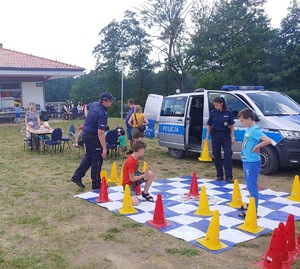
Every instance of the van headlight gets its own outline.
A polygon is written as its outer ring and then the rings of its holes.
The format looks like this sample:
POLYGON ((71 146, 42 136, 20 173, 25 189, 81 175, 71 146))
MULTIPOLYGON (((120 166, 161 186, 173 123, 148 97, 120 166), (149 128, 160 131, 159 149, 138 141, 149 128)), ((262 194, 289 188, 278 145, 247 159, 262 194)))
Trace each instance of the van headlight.
POLYGON ((285 138, 291 140, 300 140, 300 132, 296 131, 288 131, 280 130, 281 135, 285 138))

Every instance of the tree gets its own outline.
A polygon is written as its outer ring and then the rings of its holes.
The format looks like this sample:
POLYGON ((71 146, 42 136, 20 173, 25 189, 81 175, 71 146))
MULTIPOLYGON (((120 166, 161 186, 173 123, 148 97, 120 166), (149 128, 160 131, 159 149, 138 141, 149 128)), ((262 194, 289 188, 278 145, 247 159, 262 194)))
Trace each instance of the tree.
POLYGON ((67 77, 69 78, 64 78, 52 80, 49 80, 44 83, 45 97, 46 102, 59 102, 69 100, 72 87, 74 84, 76 80, 74 77, 67 77))
POLYGON ((158 64, 150 59, 150 55, 152 51, 151 42, 149 36, 146 32, 142 27, 140 22, 135 18, 137 17, 135 13, 128 10, 125 14, 124 18, 121 22, 121 26, 127 34, 128 38, 127 48, 128 55, 126 59, 126 65, 127 73, 126 80, 130 81, 131 87, 130 96, 128 91, 126 92, 125 97, 130 97, 134 96, 136 103, 143 104, 147 96, 151 92, 152 81, 154 69, 158 64))
POLYGON ((158 50, 163 59, 163 70, 170 74, 166 77, 173 80, 172 84, 168 85, 167 93, 175 88, 180 88, 182 92, 186 92, 186 84, 187 72, 189 68, 189 58, 186 52, 189 41, 189 34, 186 25, 186 19, 195 1, 193 0, 149 0, 142 4, 140 10, 143 17, 143 21, 147 23, 148 28, 151 29, 152 35, 158 41, 158 45, 154 45, 158 50))
POLYGON ((265 75, 271 72, 272 62, 272 55, 271 53, 274 48, 274 44, 273 40, 276 36, 276 31, 269 28, 269 20, 264 13, 262 6, 266 0, 219 0, 209 17, 201 17, 202 25, 198 29, 192 40, 193 45, 189 53, 193 55, 194 75, 198 77, 198 87, 207 87, 206 83, 214 88, 218 88, 223 84, 261 84, 267 79, 265 75))
POLYGON ((137 17, 135 13, 127 10, 124 15, 124 19, 120 22, 113 21, 100 31, 100 43, 95 48, 93 53, 97 59, 97 71, 105 81, 105 87, 117 96, 119 101, 121 97, 120 91, 122 66, 124 66, 124 100, 130 97, 134 97, 139 102, 144 102, 148 94, 151 90, 153 70, 155 66, 154 62, 150 60, 151 49, 149 37, 145 31, 141 26, 141 23, 135 18, 137 17), (127 56, 122 59, 119 57, 121 52, 125 52, 127 56))
POLYGON ((288 12, 286 16, 281 23, 281 29, 279 34, 280 44, 281 49, 283 54, 283 58, 280 67, 281 65, 282 71, 281 69, 279 84, 283 89, 288 90, 299 89, 300 81, 300 8, 298 0, 293 0, 290 7, 288 8, 288 12))

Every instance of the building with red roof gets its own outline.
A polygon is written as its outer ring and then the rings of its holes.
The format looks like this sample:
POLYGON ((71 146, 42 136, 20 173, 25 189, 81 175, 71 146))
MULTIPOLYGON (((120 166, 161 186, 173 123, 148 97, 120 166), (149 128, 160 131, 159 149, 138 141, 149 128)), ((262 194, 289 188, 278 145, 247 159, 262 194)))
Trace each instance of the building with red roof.
POLYGON ((0 94, 1 92, 0 101, 0 109, 8 107, 12 107, 16 104, 27 109, 32 102, 39 104, 41 110, 45 110, 45 103, 44 82, 51 79, 54 79, 78 76, 82 75, 85 69, 81 67, 60 62, 28 54, 7 49, 6 50, 0 42, 0 94))

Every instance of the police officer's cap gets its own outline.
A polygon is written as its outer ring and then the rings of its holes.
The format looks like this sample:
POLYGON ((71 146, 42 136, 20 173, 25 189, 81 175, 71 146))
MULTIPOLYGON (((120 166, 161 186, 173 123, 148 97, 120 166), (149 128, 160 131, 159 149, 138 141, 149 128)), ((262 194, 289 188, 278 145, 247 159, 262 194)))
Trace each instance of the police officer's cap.
POLYGON ((107 92, 103 92, 102 94, 101 92, 100 98, 101 102, 103 100, 108 100, 112 102, 116 101, 116 97, 113 97, 111 93, 107 92))

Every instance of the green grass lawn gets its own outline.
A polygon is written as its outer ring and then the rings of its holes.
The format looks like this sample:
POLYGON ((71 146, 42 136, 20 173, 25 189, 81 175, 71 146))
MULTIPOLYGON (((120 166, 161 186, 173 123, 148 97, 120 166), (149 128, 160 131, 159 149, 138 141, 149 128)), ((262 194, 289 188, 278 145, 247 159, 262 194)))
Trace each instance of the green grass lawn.
MULTIPOLYGON (((67 149, 62 153, 56 153, 51 157, 49 150, 45 155, 23 147, 23 133, 20 132, 22 125, 2 124, 0 128, 1 143, 0 178, 0 268, 10 269, 17 268, 54 268, 78 269, 97 268, 176 268, 251 268, 254 263, 260 260, 261 255, 265 252, 270 240, 270 234, 238 245, 231 250, 216 256, 209 253, 185 242, 135 222, 119 214, 114 214, 103 208, 88 203, 80 199, 74 199, 74 195, 83 192, 70 179, 81 160, 77 151, 67 149)), ((202 163, 198 161, 199 154, 190 155, 186 158, 181 160, 172 159, 168 155, 167 149, 159 146, 157 139, 145 140, 148 145, 144 158, 150 169, 154 171, 156 179, 168 178, 176 176, 191 175, 195 171, 199 177, 215 178, 215 171, 213 163, 202 163)), ((286 169, 271 177, 262 176, 260 183, 262 187, 269 187, 275 190, 290 191, 294 175, 296 170, 286 169)), ((64 130, 64 136, 67 135, 70 124, 74 123, 76 128, 83 124, 83 120, 67 121, 53 121, 49 121, 52 128, 59 127, 64 130)), ((113 162, 117 163, 118 174, 125 159, 112 157, 109 155, 104 162, 103 169, 110 173, 113 162)), ((242 180, 242 168, 240 162, 234 162, 234 176, 242 180)), ((114 118, 109 120, 109 125, 111 129, 117 126, 124 126, 124 120, 114 118)), ((90 170, 83 179, 87 191, 91 190, 90 170)), ((291 268, 300 268, 299 261, 291 268)), ((300 223, 295 223, 298 232, 300 223)))

